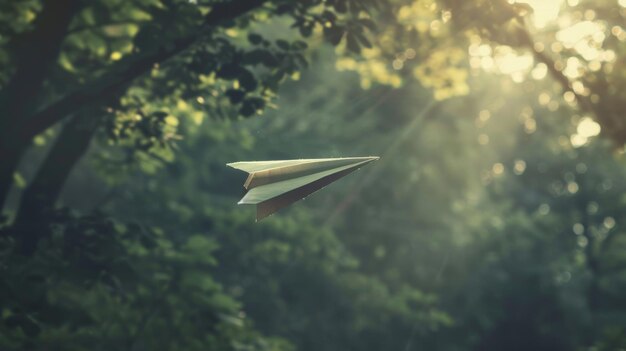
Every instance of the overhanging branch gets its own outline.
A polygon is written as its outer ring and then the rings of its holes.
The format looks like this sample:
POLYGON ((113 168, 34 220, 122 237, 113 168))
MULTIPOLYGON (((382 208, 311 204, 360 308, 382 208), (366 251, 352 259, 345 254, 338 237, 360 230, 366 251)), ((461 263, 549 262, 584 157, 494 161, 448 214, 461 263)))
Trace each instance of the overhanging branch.
POLYGON ((28 140, 61 120, 81 107, 105 100, 125 87, 137 78, 148 72, 156 64, 162 63, 186 50, 196 42, 202 30, 216 26, 232 20, 262 6, 268 0, 241 0, 215 5, 205 18, 204 28, 199 28, 197 32, 187 37, 177 40, 173 45, 165 46, 158 50, 149 54, 137 54, 143 57, 132 57, 113 66, 111 72, 90 85, 98 87, 90 90, 73 92, 58 101, 35 113, 19 131, 20 138, 28 140))

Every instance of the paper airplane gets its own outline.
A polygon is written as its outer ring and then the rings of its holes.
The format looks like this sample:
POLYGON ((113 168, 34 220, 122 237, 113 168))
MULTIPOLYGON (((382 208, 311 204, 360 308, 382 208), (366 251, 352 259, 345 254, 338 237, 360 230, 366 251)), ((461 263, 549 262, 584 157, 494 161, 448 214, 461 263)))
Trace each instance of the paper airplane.
POLYGON ((372 161, 380 158, 372 156, 368 157, 332 158, 318 159, 307 159, 272 161, 237 162, 226 164, 231 167, 250 173, 244 185, 248 192, 237 204, 252 204, 257 205, 257 211, 256 220, 258 221, 326 186, 372 161))

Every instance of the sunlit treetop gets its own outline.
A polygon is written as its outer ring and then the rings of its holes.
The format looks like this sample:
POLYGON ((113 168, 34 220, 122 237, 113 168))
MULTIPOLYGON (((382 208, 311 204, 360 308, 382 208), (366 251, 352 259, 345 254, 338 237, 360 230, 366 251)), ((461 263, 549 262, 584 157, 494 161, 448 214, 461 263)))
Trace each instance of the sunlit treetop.
MULTIPOLYGON (((405 84, 415 78, 420 84, 433 90, 434 98, 439 100, 469 94, 472 77, 490 75, 495 78, 508 79, 526 89, 533 86, 540 104, 553 112, 562 105, 581 117, 572 119, 573 126, 586 121, 571 137, 572 146, 581 146, 599 130, 621 146, 626 140, 626 130, 621 111, 625 111, 624 100, 626 37, 625 24, 626 12, 624 1, 537 0, 525 1, 476 1, 442 0, 436 1, 396 2, 395 16, 379 28, 375 42, 380 49, 366 58, 356 57, 339 59, 337 69, 358 71, 361 75, 363 87, 369 87, 372 81, 393 86, 405 84), (592 127, 593 133, 579 132, 592 127), (549 82, 557 83, 558 88, 552 87, 549 82)), ((501 97, 513 100, 517 96, 501 97)))
POLYGON ((65 0, 54 2, 34 1, 3 2, 0 18, 0 63, 6 68, 0 75, 2 110, 15 118, 1 122, 9 144, 18 136, 29 141, 62 120, 80 113, 95 114, 106 139, 140 152, 162 148, 166 159, 169 145, 180 138, 178 130, 185 125, 198 125, 207 117, 255 116, 275 106, 275 97, 283 81, 298 78, 301 70, 306 69, 309 56, 323 41, 334 46, 338 55, 336 69, 358 72, 363 89, 384 84, 397 88, 414 80, 432 91, 436 101, 470 93, 473 78, 485 73, 518 83, 556 81, 561 88, 538 92, 538 99, 547 107, 570 106, 582 119, 589 118, 600 126, 601 132, 622 145, 626 140, 626 126, 621 119, 626 81, 623 68, 626 33, 623 25, 626 10, 623 1, 544 0, 520 1, 403 0, 201 1, 176 0, 96 1, 65 0), (36 46, 44 37, 47 45, 36 46))
POLYGON ((625 132, 619 111, 624 109, 624 94, 614 87, 624 84, 623 59, 626 37, 622 28, 626 14, 623 4, 611 1, 596 2, 572 0, 568 1, 526 1, 529 7, 523 11, 523 17, 513 20, 515 29, 508 33, 495 33, 489 30, 477 33, 469 47, 470 65, 473 70, 504 74, 510 76, 513 81, 523 85, 527 81, 536 82, 539 102, 552 112, 560 105, 570 108, 573 114, 582 116, 571 121, 577 126, 571 137, 571 144, 575 147, 582 146, 592 137, 602 132, 620 145, 624 144, 625 132), (541 80, 557 82, 560 86, 559 90, 541 91, 541 80))
POLYGON ((266 0, 238 1, 141 0, 131 1, 104 0, 100 1, 65 0, 56 1, 29 1, 3 2, 0 9, 0 63, 4 68, 0 74, 0 108, 3 118, 0 122, 4 147, 0 147, 0 156, 8 149, 27 144, 35 137, 42 139, 44 131, 62 121, 80 114, 94 115, 91 121, 97 124, 107 140, 126 147, 130 153, 160 151, 165 160, 171 144, 179 138, 177 130, 189 120, 192 125, 199 125, 204 118, 248 117, 261 114, 266 107, 271 107, 279 87, 284 80, 297 79, 300 71, 306 68, 309 45, 321 39, 333 45, 345 42, 354 53, 364 46, 372 46, 366 38, 374 27, 371 18, 382 12, 379 1, 338 0, 334 1, 270 1, 266 0))

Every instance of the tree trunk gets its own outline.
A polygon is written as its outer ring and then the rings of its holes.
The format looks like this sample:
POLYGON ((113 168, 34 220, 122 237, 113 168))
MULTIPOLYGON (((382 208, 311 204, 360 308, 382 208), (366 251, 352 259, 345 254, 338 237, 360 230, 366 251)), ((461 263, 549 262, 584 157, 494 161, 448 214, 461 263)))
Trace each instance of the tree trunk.
POLYGON ((15 225, 21 232, 20 243, 21 251, 25 254, 30 254, 34 251, 39 240, 47 234, 51 211, 54 207, 66 181, 71 171, 87 150, 98 125, 95 118, 87 114, 75 117, 66 124, 34 178, 23 193, 21 202, 16 216, 15 225))
POLYGON ((17 144, 11 145, 0 145, 0 215, 6 203, 7 199, 13 183, 13 177, 17 169, 20 160, 26 148, 26 147, 17 144))
POLYGON ((43 8, 36 18, 33 30, 19 35, 11 39, 8 45, 14 52, 15 71, 9 81, 0 92, 0 214, 6 203, 7 197, 13 182, 13 177, 22 155, 30 144, 31 137, 21 138, 21 128, 28 124, 28 117, 36 106, 36 101, 50 66, 55 62, 66 33, 72 20, 81 7, 81 2, 76 0, 64 0, 54 1, 48 0, 43 2, 43 8))

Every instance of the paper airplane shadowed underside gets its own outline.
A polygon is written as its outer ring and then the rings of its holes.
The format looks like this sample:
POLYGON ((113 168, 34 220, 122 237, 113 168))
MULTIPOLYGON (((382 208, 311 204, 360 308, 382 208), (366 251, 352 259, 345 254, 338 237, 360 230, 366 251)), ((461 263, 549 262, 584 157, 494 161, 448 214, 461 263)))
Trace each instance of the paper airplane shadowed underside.
POLYGON ((354 171, 366 164, 380 158, 375 156, 364 157, 286 160, 278 161, 264 161, 236 162, 227 164, 228 166, 250 173, 244 185, 248 191, 238 204, 252 204, 257 205, 257 211, 256 220, 258 221, 320 189, 354 171))

